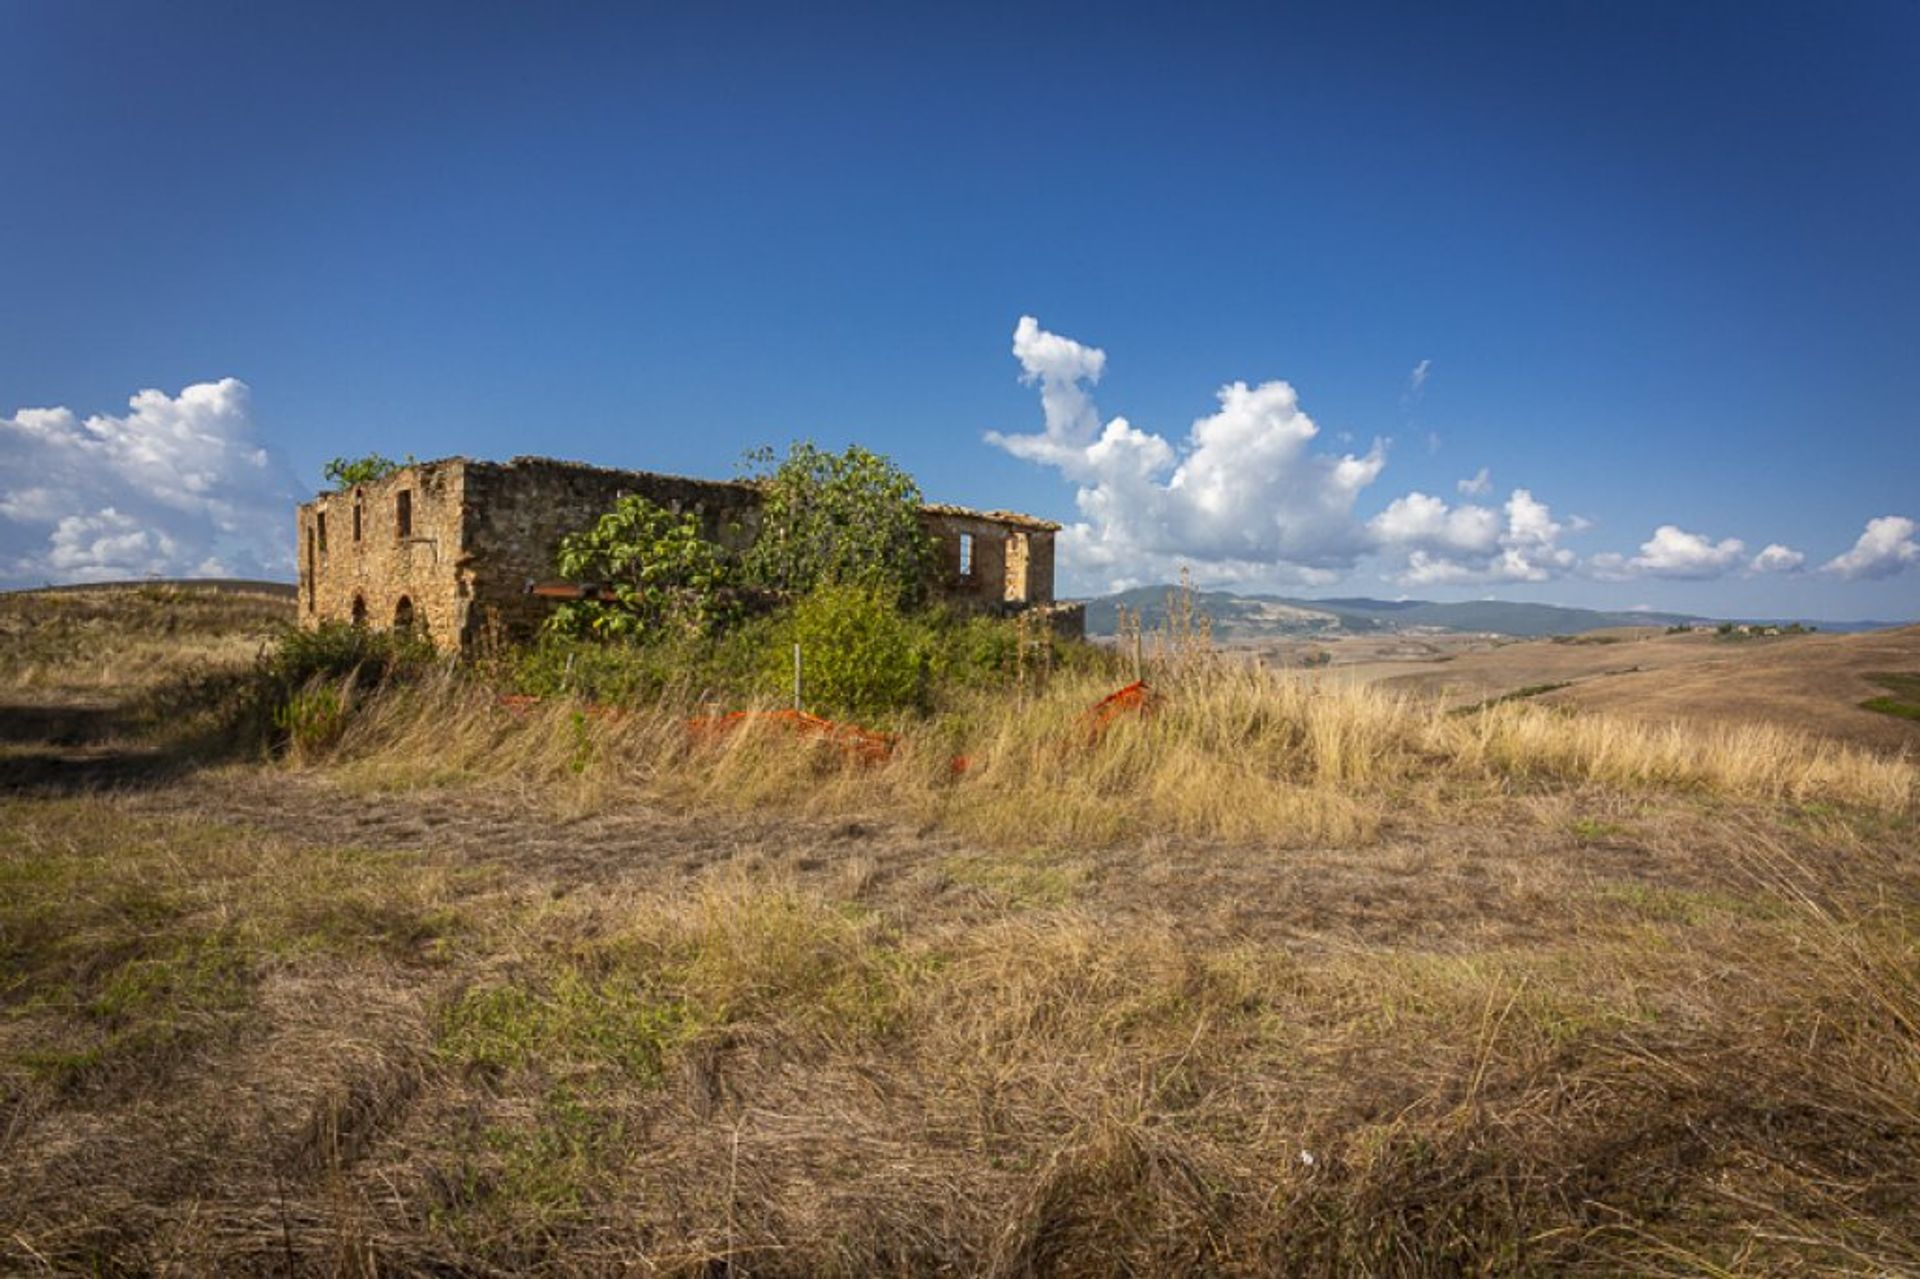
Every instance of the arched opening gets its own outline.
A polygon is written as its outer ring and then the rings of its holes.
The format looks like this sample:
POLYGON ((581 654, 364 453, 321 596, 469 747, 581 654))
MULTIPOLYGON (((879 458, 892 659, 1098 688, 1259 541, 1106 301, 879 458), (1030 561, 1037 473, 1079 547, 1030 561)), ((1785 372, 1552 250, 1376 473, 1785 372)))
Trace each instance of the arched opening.
POLYGON ((409 597, 401 596, 396 605, 393 622, 394 631, 401 634, 411 633, 415 619, 414 607, 409 597))
POLYGON ((352 625, 358 628, 364 628, 367 624, 368 607, 363 596, 356 594, 352 599, 351 614, 352 625))

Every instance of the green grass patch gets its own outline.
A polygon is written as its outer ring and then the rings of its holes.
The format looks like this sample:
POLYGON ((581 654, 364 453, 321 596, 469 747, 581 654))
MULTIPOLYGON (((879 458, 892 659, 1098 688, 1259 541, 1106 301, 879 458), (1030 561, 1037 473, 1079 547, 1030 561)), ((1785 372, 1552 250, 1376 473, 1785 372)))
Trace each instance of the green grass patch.
POLYGON ((625 1081, 652 1084, 660 1079, 669 1050, 695 1028, 686 1001, 665 994, 626 972, 597 977, 566 965, 551 974, 470 989, 454 1001, 443 1014, 436 1050, 445 1060, 495 1076, 534 1069, 559 1077, 589 1078, 609 1073, 625 1081))
POLYGON ((1530 699, 1568 687, 1572 681, 1562 681, 1528 685, 1470 705, 1456 708, 1452 713, 1458 716, 1471 715, 1506 703, 1530 699))
POLYGON ((1871 698, 1860 703, 1862 708, 1905 719, 1920 721, 1920 672, 1869 674, 1866 679, 1888 690, 1888 694, 1871 698))

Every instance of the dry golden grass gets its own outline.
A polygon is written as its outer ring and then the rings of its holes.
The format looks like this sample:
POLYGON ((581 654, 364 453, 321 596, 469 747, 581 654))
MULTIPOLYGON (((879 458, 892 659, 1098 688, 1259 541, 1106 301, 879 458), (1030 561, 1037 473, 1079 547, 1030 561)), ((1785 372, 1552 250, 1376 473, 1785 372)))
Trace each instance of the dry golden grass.
POLYGON ((1309 946, 1195 937, 1180 917, 1129 923, 1073 901, 976 916, 936 904, 886 910, 740 859, 673 887, 632 861, 596 865, 590 889, 518 861, 349 851, 91 800, 10 805, 0 852, 10 985, 0 1062, 9 1133, 0 1178, 9 1266, 133 1271, 375 1273, 877 1273, 1902 1273, 1920 1264, 1920 965, 1912 909, 1885 905, 1885 854, 1819 866, 1761 827, 1739 831, 1751 851, 1717 894, 1627 884, 1565 897, 1550 942, 1434 949, 1326 937, 1309 946))
POLYGON ((515 715, 479 686, 445 675, 352 701, 340 740, 288 761, 233 763, 98 792, 50 782, 0 801, 0 1271, 103 1274, 990 1275, 1896 1274, 1920 1272, 1920 874, 1911 765, 1774 732, 1666 730, 1511 704, 1460 717, 1374 689, 1319 689, 1197 655, 1164 672, 1161 708, 1089 741, 1084 707, 1107 689, 1062 681, 1022 706, 986 697, 906 733, 896 758, 871 768, 765 725, 701 744, 673 706, 605 716, 559 701, 515 715))
POLYGON ((953 714, 906 731, 894 757, 880 765, 853 762, 831 744, 799 741, 778 721, 752 724, 718 742, 694 742, 684 723, 689 708, 652 705, 605 716, 561 700, 510 713, 483 687, 452 678, 389 694, 362 709, 338 750, 344 778, 389 787, 475 779, 517 779, 571 812, 637 793, 687 805, 777 806, 818 816, 886 812, 996 843, 1098 845, 1154 833, 1299 845, 1365 841, 1387 820, 1497 800, 1517 788, 1585 785, 1686 792, 1759 802, 1830 803, 1895 814, 1910 811, 1916 792, 1912 763, 1763 725, 1648 725, 1508 702, 1466 716, 1367 685, 1322 685, 1238 664, 1199 663, 1166 679, 1152 713, 1121 716, 1100 734, 1090 730, 1086 709, 1109 689, 1090 680, 1062 680, 1031 701, 984 695, 953 714))
POLYGON ((168 583, 164 585, 0 594, 0 685, 16 693, 101 692, 139 688, 182 673, 251 660, 277 632, 295 620, 292 596, 168 583))

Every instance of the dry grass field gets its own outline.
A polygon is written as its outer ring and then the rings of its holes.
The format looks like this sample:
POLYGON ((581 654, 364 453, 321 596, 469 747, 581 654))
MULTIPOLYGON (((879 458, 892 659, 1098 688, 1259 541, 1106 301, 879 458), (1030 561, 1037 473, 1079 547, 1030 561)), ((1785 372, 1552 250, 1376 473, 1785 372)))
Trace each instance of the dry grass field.
MULTIPOLYGON (((1028 700, 993 695, 906 731, 892 759, 870 766, 769 728, 701 742, 671 705, 607 714, 557 701, 514 712, 457 673, 344 699, 344 731, 277 758, 212 735, 178 690, 254 660, 271 608, 191 623, 202 603, 12 597, 0 617, 0 1269, 21 1273, 524 1274, 1894 1274, 1920 1272, 1920 844, 1914 761, 1870 734, 1809 735, 1774 717, 1659 723, 1524 698, 1465 713, 1378 683, 1308 682, 1191 652, 1154 670, 1158 709, 1091 730, 1084 709, 1104 688, 1063 679, 1028 700), (46 639, 84 616, 84 654, 46 639)), ((1821 640, 1740 649, 1746 663, 1919 662, 1821 640)))
POLYGON ((1675 721, 1724 725, 1769 724, 1889 752, 1907 751, 1920 758, 1920 722, 1863 709, 1861 703, 1888 691, 1876 676, 1920 672, 1920 625, 1860 634, 1815 634, 1728 638, 1712 633, 1666 634, 1657 629, 1620 629, 1570 637, 1490 642, 1463 636, 1399 641, 1398 647, 1431 650, 1415 658, 1380 651, 1387 642, 1369 637, 1333 645, 1339 663, 1323 672, 1323 678, 1377 684, 1387 689, 1437 697, 1457 707, 1534 689, 1539 702, 1652 723, 1675 721))

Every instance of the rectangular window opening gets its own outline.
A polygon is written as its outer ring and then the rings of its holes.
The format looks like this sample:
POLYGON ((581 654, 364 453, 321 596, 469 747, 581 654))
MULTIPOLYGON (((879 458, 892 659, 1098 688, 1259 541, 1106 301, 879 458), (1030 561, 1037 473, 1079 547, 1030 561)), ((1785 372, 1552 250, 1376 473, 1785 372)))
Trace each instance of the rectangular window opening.
POLYGON ((352 508, 352 540, 357 543, 362 540, 362 506, 357 499, 352 508))
POLYGON ((400 490, 396 498, 396 517, 397 537, 404 539, 412 536, 411 490, 400 490))
POLYGON ((973 535, 969 533, 962 533, 959 537, 959 576, 964 578, 973 576, 973 535))
POLYGON ((316 516, 317 547, 320 554, 324 555, 327 550, 327 536, 326 513, 317 511, 316 516))

